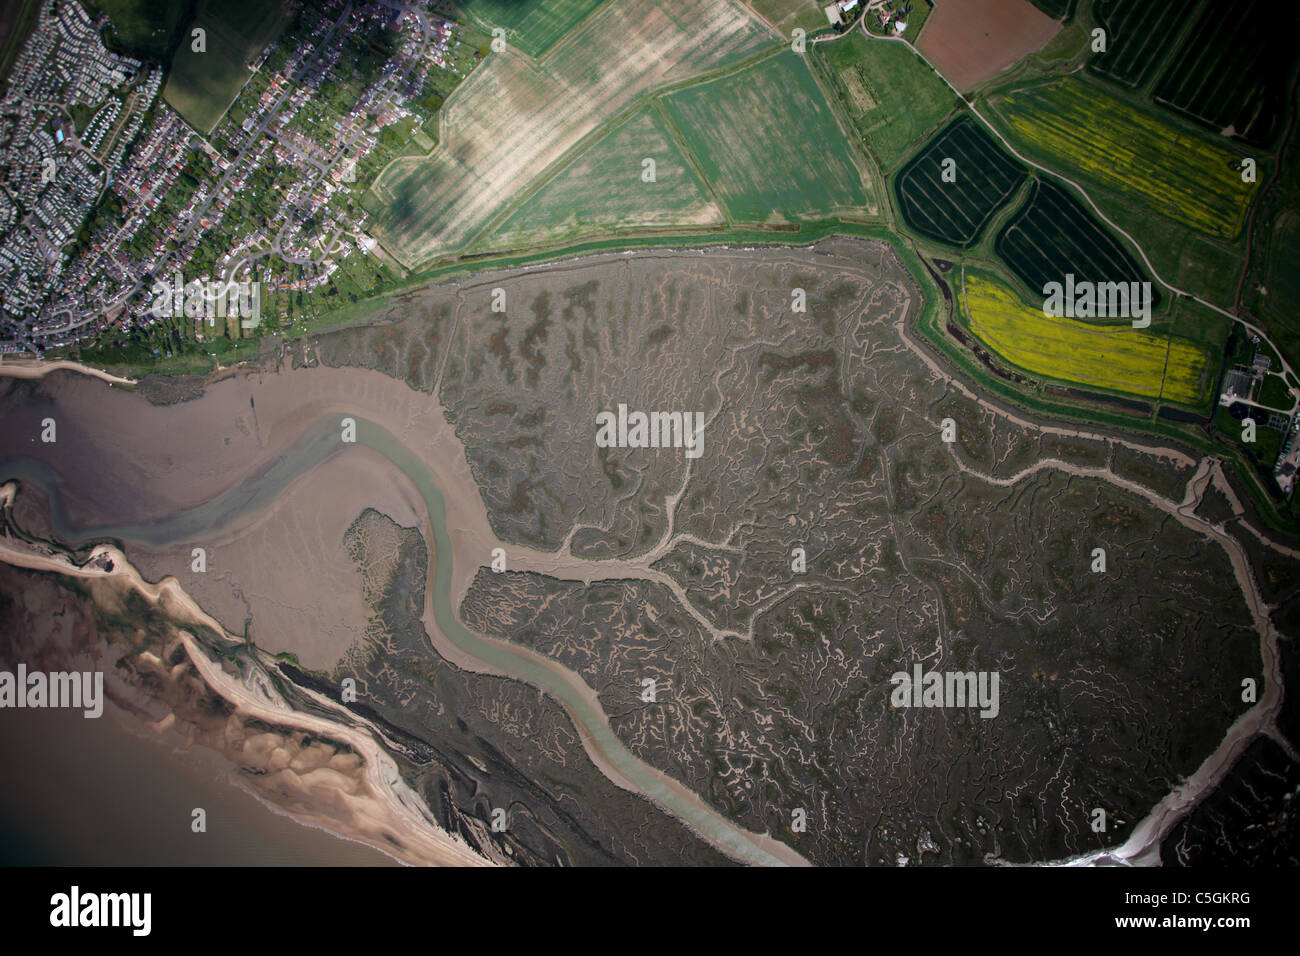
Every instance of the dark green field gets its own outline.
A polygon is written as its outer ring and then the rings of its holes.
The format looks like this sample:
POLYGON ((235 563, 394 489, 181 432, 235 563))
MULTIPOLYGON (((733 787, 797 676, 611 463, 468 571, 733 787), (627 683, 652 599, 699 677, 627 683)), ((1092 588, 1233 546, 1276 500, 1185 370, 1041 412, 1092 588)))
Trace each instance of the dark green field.
POLYGON ((1297 59, 1296 31, 1300 14, 1294 4, 1277 4, 1263 0, 1244 0, 1230 5, 1205 4, 1195 25, 1155 89, 1156 99, 1218 131, 1230 127, 1245 141, 1263 148, 1272 144, 1280 130, 1285 109, 1286 88, 1297 59))
POLYGON ((1178 29, 1195 4, 1195 0, 1165 0, 1159 3, 1136 3, 1131 0, 1098 0, 1095 10, 1095 19, 1106 30, 1107 48, 1104 53, 1095 53, 1089 60, 1089 70, 1133 87, 1142 85, 1158 65, 1177 36, 1178 29))
POLYGON ((283 7, 263 0, 202 0, 194 20, 185 28, 173 59, 163 97, 200 132, 210 132, 250 77, 249 64, 281 30, 286 22, 283 7), (206 30, 206 51, 197 53, 192 47, 192 32, 196 27, 206 30))
POLYGON ((35 0, 10 0, 0 12, 0 82, 7 78, 9 69, 36 21, 39 5, 35 0))
MULTIPOLYGON (((1047 282, 1062 282, 1066 273, 1074 273, 1076 281, 1107 282, 1129 282, 1149 279, 1141 268, 1117 240, 1109 234, 1088 210, 1062 187, 1053 182, 1039 179, 1025 204, 1000 232, 995 243, 996 252, 1033 295, 1038 296, 1047 282)), ((1153 289, 1153 307, 1159 300, 1158 290, 1153 289)))
POLYGON ((164 60, 173 54, 182 27, 192 19, 196 5, 195 0, 176 0, 166 3, 151 2, 151 0, 94 0, 86 5, 90 13, 101 12, 107 14, 113 25, 104 35, 106 44, 131 56, 154 58, 164 60))
POLYGON ((1027 170, 1007 153, 968 115, 956 120, 937 136, 900 171, 896 179, 900 210, 907 224, 919 234, 965 249, 975 242, 994 213, 1008 201, 1026 180, 1027 170), (955 160, 955 181, 944 182, 945 161, 955 160))

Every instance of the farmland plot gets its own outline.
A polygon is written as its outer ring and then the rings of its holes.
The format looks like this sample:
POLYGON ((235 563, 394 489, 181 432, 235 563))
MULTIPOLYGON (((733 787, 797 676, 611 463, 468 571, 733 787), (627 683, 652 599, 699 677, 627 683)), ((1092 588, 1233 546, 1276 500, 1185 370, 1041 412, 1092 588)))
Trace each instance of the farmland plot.
POLYGON ((900 172, 896 180, 901 212, 908 225, 918 233, 954 246, 967 247, 976 241, 989 220, 1023 184, 1028 174, 1026 169, 1005 151, 967 115, 953 122, 914 157, 900 172))
POLYGON ((207 134, 216 125, 252 75, 248 65, 283 28, 287 19, 280 5, 262 3, 257 0, 204 0, 191 26, 206 30, 206 50, 200 53, 192 49, 188 29, 173 58, 168 80, 163 92, 164 98, 197 130, 207 134))
POLYGON ((747 0, 748 4, 760 16, 769 22, 784 37, 790 37, 794 28, 801 28, 808 32, 827 27, 828 21, 822 9, 826 4, 818 0, 747 0))
POLYGON ((1159 64, 1177 35, 1178 30, 1197 0, 1166 0, 1160 3, 1143 3, 1130 0, 1099 0, 1095 10, 1096 18, 1106 32, 1107 47, 1105 52, 1094 53, 1089 62, 1089 69, 1132 87, 1141 86, 1159 64))
POLYGON ((1053 19, 1062 20, 1073 14, 1075 0, 1030 0, 1033 6, 1053 19))
POLYGON ((1040 307, 1029 305, 1010 287, 991 279, 968 275, 963 290, 963 306, 971 331, 984 345, 1011 364, 1029 373, 1075 384, 1191 406, 1201 403, 1213 369, 1207 352, 1187 340, 1129 326, 1099 325, 1080 320, 1046 316, 1040 307))
POLYGON ((958 102, 954 93, 913 50, 902 44, 872 41, 855 32, 832 43, 819 44, 813 48, 815 56, 821 59, 834 90, 867 146, 877 159, 883 171, 890 171, 936 130, 958 102))
POLYGON ((756 52, 771 42, 771 32, 734 0, 675 0, 671 7, 635 0, 610 0, 551 49, 541 64, 512 49, 492 54, 450 97, 442 110, 438 146, 427 156, 396 159, 373 184, 374 233, 389 253, 410 268, 465 248, 512 199, 528 190, 575 146, 652 90, 695 76, 756 52))
POLYGON ((652 107, 646 107, 563 170, 514 212, 496 232, 495 245, 518 245, 561 238, 572 238, 623 227, 658 227, 674 225, 701 225, 721 222, 721 212, 708 196, 668 132, 662 116, 652 107), (654 160, 654 180, 646 182, 644 159, 654 160))
POLYGON ((1240 154, 1140 112, 1096 85, 1069 78, 995 97, 993 107, 1014 138, 1034 148, 1069 176, 1074 172, 1122 195, 1132 195, 1148 208, 1215 237, 1229 239, 1240 233, 1255 185, 1245 183, 1233 166, 1240 154))
MULTIPOLYGON (((995 243, 996 252, 1035 295, 1049 282, 1063 282, 1066 274, 1073 274, 1078 281, 1101 282, 1139 282, 1148 279, 1142 270, 1117 239, 1109 234, 1087 209, 1062 187, 1048 180, 1039 180, 1023 208, 1004 226, 995 243)), ((1153 287, 1153 307, 1159 299, 1158 290, 1153 287)))
POLYGON ((1195 25, 1154 90, 1157 99, 1219 131, 1229 131, 1257 146, 1270 146, 1279 131, 1286 105, 1286 87, 1297 59, 1295 33, 1300 17, 1294 5, 1252 0, 1243 0, 1226 8, 1216 3, 1205 4, 1195 25))
POLYGON ((966 91, 989 79, 1045 46, 1061 30, 1061 24, 1024 0, 938 0, 915 45, 931 64, 959 90, 966 91))
POLYGON ((876 208, 868 174, 861 167, 803 58, 787 50, 741 72, 676 92, 664 98, 664 107, 733 220, 760 223, 818 219, 829 216, 875 214, 876 208))
POLYGON ((535 58, 541 57, 570 30, 599 7, 604 0, 460 0, 460 7, 488 33, 494 28, 505 29, 508 42, 535 58))

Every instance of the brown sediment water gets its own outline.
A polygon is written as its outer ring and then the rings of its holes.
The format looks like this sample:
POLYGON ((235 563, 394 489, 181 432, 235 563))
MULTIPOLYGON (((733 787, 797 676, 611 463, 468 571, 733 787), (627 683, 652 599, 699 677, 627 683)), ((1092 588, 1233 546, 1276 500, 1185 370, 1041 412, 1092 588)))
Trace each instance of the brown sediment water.
MULTIPOLYGON (((335 454, 354 454, 369 445, 373 485, 387 488, 402 474, 418 489, 432 528, 430 580, 433 619, 425 622, 437 651, 461 665, 522 679, 552 692, 574 719, 589 757, 617 784, 647 796, 725 852, 752 863, 805 863, 797 853, 766 834, 749 833, 731 823, 676 781, 636 759, 614 735, 593 691, 563 667, 521 648, 475 634, 461 626, 453 611, 479 564, 498 545, 461 446, 438 401, 378 372, 359 369, 309 368, 270 374, 245 374, 210 385, 200 399, 164 409, 149 405, 143 397, 69 375, 54 381, 46 394, 61 425, 57 444, 31 443, 26 432, 47 410, 25 409, 26 420, 0 440, 0 460, 36 462, 61 487, 52 519, 63 538, 78 539, 77 529, 92 528, 91 539, 116 538, 126 542, 130 553, 189 545, 191 533, 206 540, 244 530, 292 484, 335 454), (344 415, 360 424, 358 446, 340 447, 338 424, 344 415)), ((279 564, 280 575, 311 573, 289 554, 279 564)), ((192 604, 183 581, 170 580, 167 585, 192 604)), ((41 484, 39 472, 15 476, 41 484)), ((183 580, 184 568, 172 569, 183 580)))
POLYGON ((85 719, 78 710, 7 710, 0 721, 0 759, 9 770, 0 793, 0 863, 11 865, 272 865, 395 866, 397 862, 375 849, 315 827, 291 823, 240 784, 236 766, 205 746, 184 749, 178 736, 145 730, 110 705, 100 719, 85 719), (193 809, 206 811, 206 833, 192 832, 193 809))

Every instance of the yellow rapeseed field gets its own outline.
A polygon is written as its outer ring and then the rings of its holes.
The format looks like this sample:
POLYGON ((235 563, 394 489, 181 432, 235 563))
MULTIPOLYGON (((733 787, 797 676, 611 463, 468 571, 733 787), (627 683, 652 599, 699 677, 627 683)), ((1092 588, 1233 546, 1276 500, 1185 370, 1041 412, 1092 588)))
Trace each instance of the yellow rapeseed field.
POLYGON ((1027 305, 1016 291, 1001 283, 975 276, 965 277, 964 303, 971 329, 983 344, 1008 362, 1027 372, 1081 385, 1191 405, 1198 404, 1207 363, 1206 352, 1189 342, 1125 325, 1100 325, 1080 320, 1045 316, 1040 306, 1027 305))
POLYGON ((1131 194, 1146 206, 1177 221, 1214 236, 1231 239, 1241 231, 1254 185, 1245 183, 1230 164, 1242 156, 1145 114, 1098 88, 1073 77, 1006 95, 995 101, 995 108, 1009 125, 1015 137, 1057 157, 1067 173, 1074 171, 1124 195, 1131 194))

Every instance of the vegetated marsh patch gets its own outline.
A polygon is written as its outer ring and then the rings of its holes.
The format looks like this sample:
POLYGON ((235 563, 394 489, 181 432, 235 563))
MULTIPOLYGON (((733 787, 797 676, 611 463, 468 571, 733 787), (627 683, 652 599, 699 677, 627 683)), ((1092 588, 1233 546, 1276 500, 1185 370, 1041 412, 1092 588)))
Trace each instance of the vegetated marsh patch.
POLYGON ((565 238, 621 228, 713 224, 721 221, 721 212, 709 197, 667 129, 663 116, 652 106, 646 106, 598 142, 530 197, 495 232, 494 241, 517 246, 550 239, 565 238), (646 160, 653 161, 653 178, 649 178, 646 160))
POLYGON ((201 0, 195 19, 183 35, 172 62, 164 97, 185 119, 203 133, 210 132, 251 76, 249 64, 283 28, 288 20, 281 5, 257 0, 201 0), (199 53, 194 50, 193 29, 204 29, 205 50, 199 53))
MULTIPOLYGON (((1145 281, 1148 277, 1134 259, 1088 210, 1063 187, 1048 179, 1038 179, 1023 207, 1003 227, 994 244, 997 253, 1034 296, 1040 294, 1048 282, 1063 282, 1066 274, 1073 274, 1079 281, 1132 283, 1145 281)), ((1159 290, 1153 286, 1150 303, 1153 308, 1160 300, 1159 290)))
POLYGON ((1026 144, 1066 175, 1077 175, 1122 195, 1135 198, 1149 209, 1217 238, 1231 239, 1240 234, 1255 185, 1244 182, 1234 165, 1241 158, 1238 152, 1181 129, 1175 124, 1141 112, 1099 86, 1074 78, 1065 78, 994 97, 991 105, 1014 139, 1026 144))
POLYGON ((737 73, 681 90, 663 98, 664 107, 733 220, 758 223, 776 220, 813 220, 835 215, 875 214, 876 206, 865 171, 859 167, 844 134, 803 58, 788 50, 737 73))
POLYGON ((444 104, 438 145, 428 156, 398 159, 373 184, 373 233, 393 257, 412 267, 466 246, 515 198, 533 186, 580 141, 654 90, 718 68, 755 53, 771 43, 771 32, 736 0, 675 0, 671 9, 637 0, 608 0, 554 46, 540 64, 511 47, 490 54, 444 104))
POLYGON ((969 273, 964 280, 962 311, 977 339, 1007 362, 1030 373, 1072 383, 1154 399, 1163 399, 1185 405, 1196 405, 1201 401, 1211 363, 1206 351, 1183 339, 1125 325, 1103 325, 1077 319, 1046 316, 1040 305, 1030 305, 1012 287, 990 277, 969 273))
POLYGON ((978 239, 985 225, 1022 185, 1029 174, 1024 166, 1004 151, 971 117, 964 115, 953 122, 913 158, 897 175, 897 188, 902 216, 911 228, 925 236, 959 247, 968 247, 978 239))

